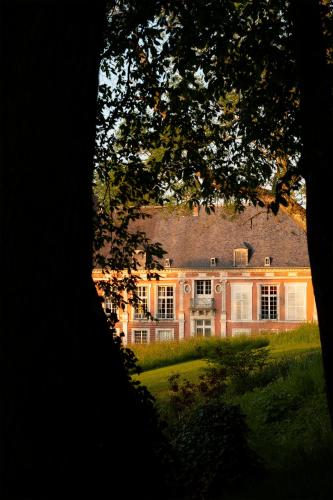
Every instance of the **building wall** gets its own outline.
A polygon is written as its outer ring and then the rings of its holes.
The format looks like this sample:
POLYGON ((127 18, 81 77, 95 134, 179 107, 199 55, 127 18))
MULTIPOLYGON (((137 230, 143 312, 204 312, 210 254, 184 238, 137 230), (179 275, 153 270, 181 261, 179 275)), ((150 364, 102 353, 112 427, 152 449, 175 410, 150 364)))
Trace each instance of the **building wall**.
MULTIPOLYGON (((157 322, 144 319, 135 319, 133 307, 127 306, 126 311, 119 311, 119 321, 116 326, 118 331, 124 331, 126 343, 134 342, 134 332, 137 331, 137 340, 155 342, 160 334, 165 339, 171 331, 174 339, 179 340, 196 335, 195 328, 206 328, 210 321, 210 336, 227 337, 243 333, 257 333, 263 331, 289 330, 304 322, 317 321, 310 268, 295 268, 291 269, 275 268, 243 268, 225 269, 177 270, 173 269, 161 271, 159 280, 148 281, 142 273, 137 284, 147 286, 149 291, 149 309, 152 316, 157 317, 157 288, 164 285, 173 287, 174 314, 172 319, 161 319, 157 322), (196 280, 211 281, 211 294, 198 303, 194 302, 195 298, 196 280), (262 307, 266 307, 264 316, 274 316, 274 300, 268 296, 269 306, 263 306, 262 290, 261 286, 269 286, 270 293, 276 293, 277 305, 276 309, 277 319, 261 319, 262 307), (288 310, 290 315, 297 314, 301 319, 288 319, 288 310), (236 319, 243 313, 244 319, 236 319), (250 296, 250 303, 246 302, 250 296)), ((103 275, 96 270, 93 274, 94 280, 103 279, 103 275)))

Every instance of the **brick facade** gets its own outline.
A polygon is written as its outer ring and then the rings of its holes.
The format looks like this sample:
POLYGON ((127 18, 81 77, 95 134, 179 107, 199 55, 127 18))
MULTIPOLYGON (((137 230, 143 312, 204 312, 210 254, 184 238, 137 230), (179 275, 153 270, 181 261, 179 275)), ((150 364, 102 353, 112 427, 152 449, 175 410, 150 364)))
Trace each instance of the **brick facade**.
MULTIPOLYGON (((168 267, 159 273, 161 279, 148 281, 143 270, 138 273, 138 286, 145 287, 149 312, 155 317, 160 318, 158 322, 138 317, 132 307, 128 306, 125 311, 119 311, 118 330, 124 332, 126 342, 151 342, 170 339, 180 340, 194 336, 207 336, 228 337, 243 333, 248 334, 264 331, 289 330, 302 323, 317 320, 305 235, 299 227, 284 214, 268 216, 248 207, 243 214, 230 219, 222 217, 220 211, 216 214, 181 214, 167 213, 161 209, 149 208, 152 218, 145 221, 140 221, 139 230, 144 230, 153 241, 159 241, 165 249, 168 267), (242 249, 247 259, 236 260, 242 252, 237 254, 236 249, 242 249)), ((104 277, 97 268, 93 274, 95 281, 104 277)))

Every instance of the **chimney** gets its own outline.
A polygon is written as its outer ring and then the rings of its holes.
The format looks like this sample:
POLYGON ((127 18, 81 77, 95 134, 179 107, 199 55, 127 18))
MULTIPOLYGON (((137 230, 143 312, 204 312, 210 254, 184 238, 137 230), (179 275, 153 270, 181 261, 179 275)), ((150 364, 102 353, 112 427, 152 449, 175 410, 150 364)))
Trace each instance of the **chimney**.
POLYGON ((200 208, 198 205, 194 205, 192 211, 193 216, 198 217, 200 208))

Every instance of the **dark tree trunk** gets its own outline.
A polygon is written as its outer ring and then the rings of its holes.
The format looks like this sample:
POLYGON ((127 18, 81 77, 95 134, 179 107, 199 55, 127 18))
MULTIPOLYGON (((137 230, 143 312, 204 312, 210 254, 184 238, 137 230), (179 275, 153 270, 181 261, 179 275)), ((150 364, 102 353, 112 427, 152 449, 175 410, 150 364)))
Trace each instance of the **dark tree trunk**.
POLYGON ((92 252, 92 214, 91 189, 99 51, 101 47, 105 2, 61 0, 45 1, 29 0, 8 0, 1 3, 1 167, 0 217, 1 239, 1 351, 2 385, 1 426, 1 498, 136 498, 146 489, 144 472, 150 468, 149 432, 135 395, 130 386, 118 352, 109 335, 91 278, 92 252), (126 482, 129 466, 131 481, 126 482))
POLYGON ((332 198, 327 190, 333 183, 333 150, 332 146, 333 132, 332 81, 327 64, 319 0, 293 0, 291 10, 295 31, 295 38, 296 60, 299 72, 301 103, 301 117, 303 148, 303 154, 301 160, 302 171, 306 180, 307 196, 307 225, 308 243, 314 288, 317 306, 324 368, 330 415, 333 423, 333 349, 332 312, 333 296, 332 290, 333 274, 333 239, 332 232, 333 210, 332 198))

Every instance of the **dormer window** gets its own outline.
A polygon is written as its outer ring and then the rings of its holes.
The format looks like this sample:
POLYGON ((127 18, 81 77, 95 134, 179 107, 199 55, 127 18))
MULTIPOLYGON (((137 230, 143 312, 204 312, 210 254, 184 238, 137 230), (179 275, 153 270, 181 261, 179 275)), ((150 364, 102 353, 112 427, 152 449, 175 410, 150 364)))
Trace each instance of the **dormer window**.
POLYGON ((269 267, 271 264, 271 258, 269 257, 265 257, 264 261, 264 265, 267 267, 269 267))
POLYGON ((171 260, 169 258, 165 258, 164 265, 166 267, 170 267, 171 265, 171 260))
POLYGON ((216 267, 217 261, 218 260, 214 257, 211 257, 210 262, 210 266, 212 267, 216 267))
POLYGON ((248 264, 248 249, 246 248, 239 248, 234 250, 234 266, 237 267, 247 266, 248 264))
POLYGON ((146 255, 145 251, 140 249, 137 249, 134 251, 134 255, 133 255, 135 263, 138 269, 144 269, 146 265, 146 255))

